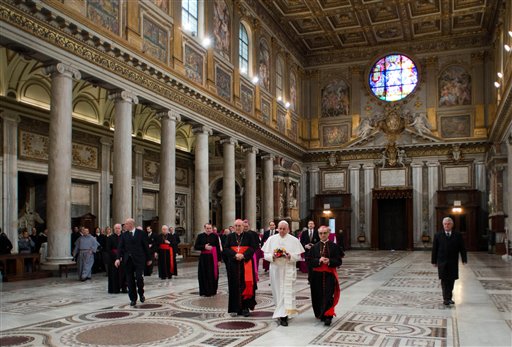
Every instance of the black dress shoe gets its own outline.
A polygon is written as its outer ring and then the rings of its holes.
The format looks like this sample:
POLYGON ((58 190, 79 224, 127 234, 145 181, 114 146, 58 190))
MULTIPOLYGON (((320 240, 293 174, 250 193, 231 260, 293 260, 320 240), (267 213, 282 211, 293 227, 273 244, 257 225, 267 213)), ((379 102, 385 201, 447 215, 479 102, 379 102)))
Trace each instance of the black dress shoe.
POLYGON ((145 296, 143 295, 141 296, 140 297, 140 302, 143 303, 145 302, 145 296))
POLYGON ((280 320, 280 324, 283 326, 288 326, 288 324, 287 317, 281 317, 280 320))
POLYGON ((250 315, 250 313, 248 309, 245 309, 241 311, 242 315, 245 317, 249 317, 250 315))
POLYGON ((454 301, 450 299, 451 300, 448 300, 449 303, 453 305, 454 304, 456 303, 454 301))
POLYGON ((136 305, 136 301, 131 301, 130 303, 130 307, 131 305, 132 307, 136 305))
POLYGON ((326 317, 324 323, 325 326, 330 326, 332 321, 332 318, 330 317, 326 317))
POLYGON ((450 305, 450 301, 446 300, 444 302, 443 300, 443 304, 446 306, 449 306, 450 305))

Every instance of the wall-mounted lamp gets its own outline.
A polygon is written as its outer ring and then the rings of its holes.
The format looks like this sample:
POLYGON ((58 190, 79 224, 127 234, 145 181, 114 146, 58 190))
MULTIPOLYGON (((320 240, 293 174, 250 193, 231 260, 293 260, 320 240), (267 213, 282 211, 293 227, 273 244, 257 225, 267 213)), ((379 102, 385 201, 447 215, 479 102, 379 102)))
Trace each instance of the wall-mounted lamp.
POLYGON ((494 84, 495 87, 498 88, 501 86, 499 82, 495 81, 494 84))
POLYGON ((330 215, 331 213, 330 208, 330 204, 324 204, 323 207, 323 214, 330 215))
POLYGON ((255 84, 257 84, 259 80, 258 76, 254 76, 252 79, 252 83, 255 84))
POLYGON ((280 101, 278 102, 282 101, 282 97, 280 96, 278 96, 277 99, 277 101, 280 101))
POLYGON ((205 37, 202 41, 202 43, 203 47, 208 48, 211 44, 211 39, 209 37, 205 37))
POLYGON ((455 200, 453 205, 452 212, 455 213, 461 213, 462 211, 461 201, 459 200, 455 200))
POLYGON ((503 78, 503 74, 500 72, 498 72, 497 75, 500 79, 503 78))
POLYGON ((512 31, 508 31, 509 36, 512 37, 512 31))
POLYGON ((511 51, 511 47, 507 44, 506 45, 505 43, 504 48, 507 52, 510 52, 511 51))
POLYGON ((285 103, 285 107, 287 110, 290 106, 290 103, 288 102, 285 103))

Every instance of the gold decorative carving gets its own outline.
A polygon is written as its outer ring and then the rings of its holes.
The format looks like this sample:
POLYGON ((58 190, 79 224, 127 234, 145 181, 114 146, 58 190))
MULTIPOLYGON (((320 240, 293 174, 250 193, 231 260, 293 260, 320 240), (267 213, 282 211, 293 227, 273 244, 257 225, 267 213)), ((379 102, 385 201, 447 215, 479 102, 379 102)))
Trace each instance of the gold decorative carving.
POLYGON ((86 145, 77 143, 72 143, 72 164, 81 167, 93 169, 98 169, 98 148, 93 146, 86 145))

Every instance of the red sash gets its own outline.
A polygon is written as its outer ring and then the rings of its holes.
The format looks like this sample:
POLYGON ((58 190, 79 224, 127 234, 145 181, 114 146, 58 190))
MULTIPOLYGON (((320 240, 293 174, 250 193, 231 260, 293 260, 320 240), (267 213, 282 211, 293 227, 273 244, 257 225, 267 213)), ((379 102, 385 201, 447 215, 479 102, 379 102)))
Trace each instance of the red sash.
POLYGON ((323 264, 319 267, 317 267, 313 268, 314 271, 321 272, 328 272, 332 274, 335 278, 335 288, 334 295, 333 306, 328 309, 324 314, 324 316, 336 316, 335 311, 335 307, 339 301, 340 295, 340 291, 338 275, 336 268, 330 267, 329 268, 327 264, 323 264))
MULTIPOLYGON (((245 288, 242 294, 242 298, 244 299, 248 299, 254 296, 254 281, 251 261, 244 261, 245 287, 245 288)), ((232 246, 231 249, 235 251, 238 254, 242 254, 250 247, 246 246, 232 246)))
POLYGON ((202 249, 201 254, 212 254, 213 258, 214 268, 214 277, 217 281, 218 277, 218 263, 217 248, 214 246, 213 245, 211 250, 203 250, 202 249))
POLYGON ((160 244, 159 248, 162 250, 166 251, 167 250, 169 254, 170 258, 170 274, 174 274, 175 265, 174 264, 173 248, 168 244, 160 244))

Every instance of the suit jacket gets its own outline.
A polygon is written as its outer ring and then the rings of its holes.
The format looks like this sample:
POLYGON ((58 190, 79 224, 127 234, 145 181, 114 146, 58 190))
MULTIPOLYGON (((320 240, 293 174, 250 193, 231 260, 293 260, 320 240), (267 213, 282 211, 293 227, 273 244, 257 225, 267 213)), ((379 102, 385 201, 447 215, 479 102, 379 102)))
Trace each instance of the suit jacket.
MULTIPOLYGON (((270 229, 266 230, 265 230, 261 241, 262 247, 263 245, 271 235, 270 234, 270 229)), ((279 233, 277 229, 274 229, 274 235, 278 233, 279 233)))
MULTIPOLYGON (((309 236, 309 229, 302 231, 300 237, 300 241, 304 248, 307 244, 311 243, 313 245, 320 241, 319 235, 318 234, 318 230, 316 229, 313 230, 313 236, 311 239, 309 236)), ((306 248, 305 256, 308 256, 310 251, 309 252, 306 248)))
POLYGON ((137 266, 145 267, 147 261, 152 259, 149 248, 147 240, 147 233, 142 230, 143 229, 136 228, 133 237, 130 231, 127 231, 122 234, 120 238, 117 259, 121 259, 125 263, 131 258, 134 264, 137 266))
POLYGON ((431 258, 431 263, 437 265, 439 278, 442 279, 458 279, 458 268, 459 252, 463 263, 467 263, 467 255, 463 239, 461 234, 452 230, 450 238, 447 236, 444 230, 437 233, 434 237, 431 258))
POLYGON ((154 232, 151 233, 151 235, 146 232, 145 233, 149 249, 151 253, 152 254, 153 254, 158 251, 158 245, 157 234, 154 232))

